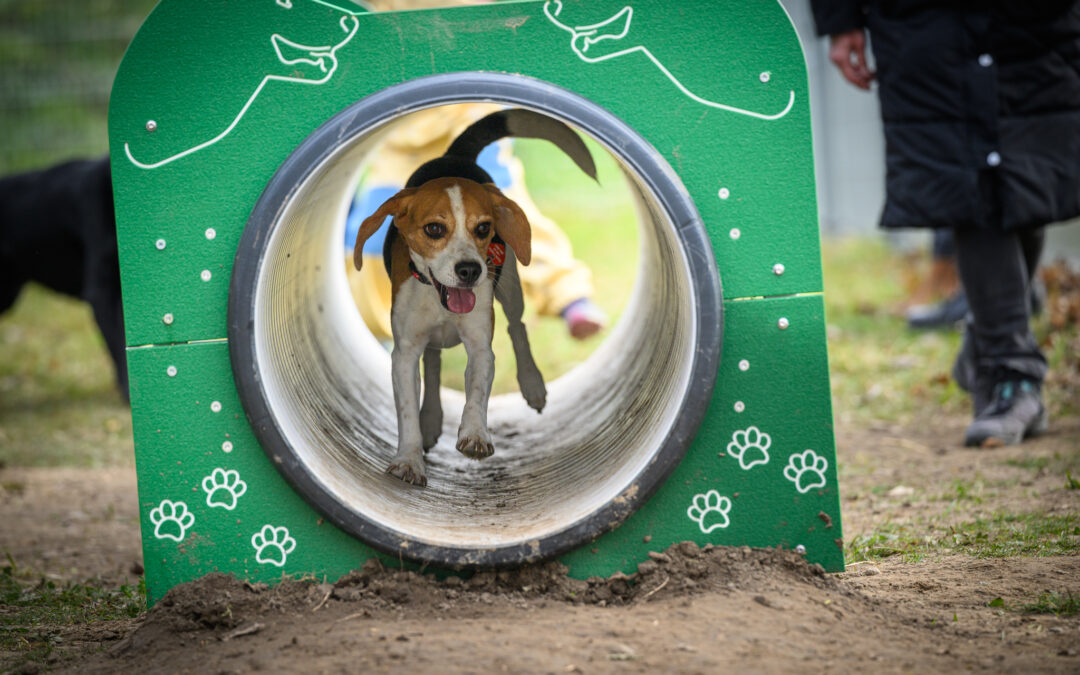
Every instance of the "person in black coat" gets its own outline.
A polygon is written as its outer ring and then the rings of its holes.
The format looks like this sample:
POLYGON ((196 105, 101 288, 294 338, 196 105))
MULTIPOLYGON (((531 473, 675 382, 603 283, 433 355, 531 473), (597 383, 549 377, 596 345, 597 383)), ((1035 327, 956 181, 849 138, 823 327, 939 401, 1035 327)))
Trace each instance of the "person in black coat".
POLYGON ((1048 366, 1030 329, 1029 287, 1043 246, 1043 226, 1080 215, 1080 2, 1074 0, 987 1, 869 0, 811 0, 818 32, 830 36, 830 58, 849 82, 868 90, 876 79, 886 140, 886 201, 880 223, 885 228, 950 228, 954 231, 960 278, 972 309, 964 346, 953 372, 959 384, 973 394, 975 418, 965 434, 966 445, 1014 444, 1046 428, 1046 414, 1040 390, 1048 366), (868 32, 877 70, 871 72, 866 57, 868 32))
POLYGON ((109 157, 93 160, 74 160, 42 170, 0 177, 0 314, 10 308, 27 282, 34 281, 59 292, 80 298, 90 305, 115 365, 117 384, 126 398, 128 389, 116 230, 109 157))

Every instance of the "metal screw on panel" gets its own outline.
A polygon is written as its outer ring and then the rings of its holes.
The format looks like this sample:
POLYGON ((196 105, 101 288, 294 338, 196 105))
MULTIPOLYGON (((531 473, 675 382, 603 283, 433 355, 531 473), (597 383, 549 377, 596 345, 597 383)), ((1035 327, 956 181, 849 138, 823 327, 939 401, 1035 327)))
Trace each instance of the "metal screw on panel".
POLYGON ((209 240, 215 239, 216 235, 216 230, 213 228, 208 228, 205 233, 206 238, 209 240))
POLYGON ((761 82, 765 83, 769 81, 771 77, 771 73, 768 71, 760 73, 759 78, 761 82))
POLYGON ((780 276, 784 274, 785 270, 785 266, 781 263, 777 263, 772 267, 773 272, 776 276, 780 276))
POLYGON ((208 270, 203 270, 200 275, 201 279, 205 282, 211 281, 212 273, 208 270))
POLYGON ((227 453, 230 453, 233 449, 233 443, 230 441, 225 441, 222 445, 222 450, 227 453))
POLYGON ((163 316, 163 322, 167 325, 171 325, 174 321, 174 317, 172 313, 168 313, 163 316))
POLYGON ((217 401, 213 401, 210 406, 211 410, 216 413, 222 411, 222 404, 217 401))
POLYGON ((158 125, 155 120, 150 120, 146 122, 145 128, 148 132, 152 132, 156 130, 158 125))
POLYGON ((155 247, 159 250, 164 250, 167 244, 165 239, 160 238, 155 241, 155 247))
POLYGON ((730 194, 730 189, 723 187, 719 189, 718 195, 720 199, 725 200, 729 198, 730 194))
POLYGON ((741 233, 740 229, 736 228, 732 228, 729 233, 729 235, 733 240, 737 240, 741 237, 741 233))
POLYGON ((167 369, 167 375, 170 377, 174 377, 176 376, 178 371, 176 367, 174 365, 170 365, 167 369))
POLYGON ((749 369, 750 365, 749 361, 745 359, 739 361, 738 366, 740 370, 745 372, 749 369))
POLYGON ((785 330, 789 327, 790 323, 788 319, 782 316, 778 321, 778 326, 781 330, 785 330))
POLYGON ((795 547, 795 551, 797 554, 804 555, 806 554, 806 549, 804 545, 800 544, 795 547))
POLYGON ((745 410, 745 406, 744 402, 740 401, 736 401, 733 407, 736 412, 740 413, 745 410))

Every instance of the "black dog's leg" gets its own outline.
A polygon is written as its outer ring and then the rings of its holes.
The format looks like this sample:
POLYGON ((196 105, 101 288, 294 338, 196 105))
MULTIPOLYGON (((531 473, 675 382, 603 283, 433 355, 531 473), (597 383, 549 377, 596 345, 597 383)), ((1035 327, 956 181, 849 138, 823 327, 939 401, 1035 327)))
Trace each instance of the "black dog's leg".
POLYGON ((102 297, 92 297, 87 299, 93 310, 94 316, 105 340, 107 348, 114 363, 118 388, 126 400, 130 400, 129 393, 128 375, 126 361, 126 348, 121 297, 118 289, 116 293, 107 294, 102 297))

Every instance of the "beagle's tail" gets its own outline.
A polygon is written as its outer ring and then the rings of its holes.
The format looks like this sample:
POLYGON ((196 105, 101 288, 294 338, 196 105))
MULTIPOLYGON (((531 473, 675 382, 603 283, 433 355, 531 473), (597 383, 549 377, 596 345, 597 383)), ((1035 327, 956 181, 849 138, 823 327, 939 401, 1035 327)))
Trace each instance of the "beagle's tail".
POLYGON ((451 145, 444 156, 462 157, 474 162, 479 154, 488 145, 505 137, 532 138, 547 140, 560 148, 582 171, 593 179, 597 180, 596 166, 590 152, 577 133, 565 124, 543 114, 524 109, 517 108, 492 113, 470 125, 451 145))

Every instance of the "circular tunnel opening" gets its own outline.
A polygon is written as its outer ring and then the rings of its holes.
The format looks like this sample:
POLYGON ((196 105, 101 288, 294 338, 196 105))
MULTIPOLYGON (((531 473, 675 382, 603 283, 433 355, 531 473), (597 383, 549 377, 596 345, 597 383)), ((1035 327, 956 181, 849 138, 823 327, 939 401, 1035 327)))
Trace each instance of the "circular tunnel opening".
MULTIPOLYGON (((625 310, 639 269, 639 212, 623 169, 607 150, 582 135, 595 164, 595 180, 555 143, 539 138, 507 137, 489 144, 480 152, 476 163, 489 174, 497 187, 523 210, 531 226, 533 262, 517 269, 526 302, 524 318, 530 342, 543 348, 531 351, 546 381, 553 381, 585 360, 607 336, 625 310)), ((354 244, 362 221, 398 192, 417 167, 444 154, 454 140, 483 117, 505 110, 505 105, 478 102, 441 105, 406 113, 374 132, 377 144, 363 157, 359 181, 345 226, 344 265, 352 294, 364 323, 388 351, 392 348, 391 282, 385 268, 384 246, 390 218, 362 244, 363 268, 354 267, 354 244)), ((504 312, 495 311, 493 350, 496 359, 492 395, 519 391, 516 359, 504 312)), ((464 392, 467 352, 461 344, 442 351, 442 388, 464 392)))
POLYGON ((447 567, 496 567, 535 561, 570 550, 617 526, 652 495, 682 459, 710 403, 720 355, 722 312, 719 276, 703 225, 680 179, 658 153, 627 124, 584 98, 544 82, 518 76, 489 73, 456 73, 423 78, 385 89, 350 106, 317 129, 282 164, 254 207, 235 259, 229 299, 229 348, 241 400, 264 450, 297 492, 338 527, 387 553, 447 567), (481 101, 531 109, 567 123, 611 152, 628 181, 639 219, 640 263, 627 307, 607 338, 584 362, 548 384, 547 408, 538 416, 517 393, 492 397, 488 422, 496 449, 493 457, 474 462, 453 449, 464 395, 443 388, 444 433, 426 457, 427 488, 412 487, 384 473, 396 446, 397 434, 389 356, 359 317, 342 264, 344 223, 363 162, 393 122, 415 111, 449 104, 481 101))

